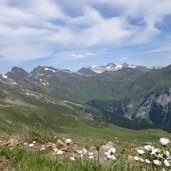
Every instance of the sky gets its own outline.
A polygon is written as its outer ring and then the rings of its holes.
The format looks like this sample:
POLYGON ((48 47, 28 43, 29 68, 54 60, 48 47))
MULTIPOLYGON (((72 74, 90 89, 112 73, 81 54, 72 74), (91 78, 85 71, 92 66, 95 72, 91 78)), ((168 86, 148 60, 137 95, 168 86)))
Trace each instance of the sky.
POLYGON ((4 73, 10 70, 14 66, 18 66, 30 71, 38 65, 69 69, 75 71, 82 67, 86 67, 90 65, 104 65, 110 62, 117 64, 127 63, 150 66, 166 66, 171 64, 171 0, 84 0, 11 0, 0 0, 0 72, 4 73))

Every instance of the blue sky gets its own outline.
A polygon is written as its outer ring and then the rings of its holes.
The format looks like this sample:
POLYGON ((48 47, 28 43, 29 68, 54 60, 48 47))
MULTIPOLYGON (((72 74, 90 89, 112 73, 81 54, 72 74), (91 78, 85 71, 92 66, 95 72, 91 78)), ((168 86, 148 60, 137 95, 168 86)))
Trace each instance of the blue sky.
POLYGON ((112 62, 117 64, 128 63, 150 66, 165 66, 171 64, 171 0, 87 0, 18 0, 0 0, 0 72, 7 72, 14 66, 22 67, 29 71, 38 65, 52 66, 58 68, 64 68, 76 71, 82 67, 94 64, 100 65, 112 62))

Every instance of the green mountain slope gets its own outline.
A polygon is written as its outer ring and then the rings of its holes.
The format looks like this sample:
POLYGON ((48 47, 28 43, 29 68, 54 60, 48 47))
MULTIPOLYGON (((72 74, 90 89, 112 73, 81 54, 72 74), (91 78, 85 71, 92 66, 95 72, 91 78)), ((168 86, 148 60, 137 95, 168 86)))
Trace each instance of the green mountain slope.
POLYGON ((171 75, 171 66, 158 70, 153 70, 146 72, 131 68, 124 68, 120 70, 112 72, 104 72, 100 74, 87 75, 76 73, 66 70, 62 70, 50 67, 45 67, 39 66, 29 73, 20 68, 14 67, 11 72, 8 72, 4 78, 1 74, 0 77, 0 119, 1 117, 0 131, 6 133, 10 132, 11 128, 15 126, 13 130, 14 133, 23 132, 33 129, 38 129, 49 130, 61 134, 81 134, 83 132, 88 135, 85 130, 101 135, 105 129, 110 132, 108 128, 114 131, 117 129, 130 132, 130 129, 139 130, 147 128, 153 128, 151 129, 162 128, 167 129, 171 127, 171 93, 170 89, 171 83, 170 79, 171 75))

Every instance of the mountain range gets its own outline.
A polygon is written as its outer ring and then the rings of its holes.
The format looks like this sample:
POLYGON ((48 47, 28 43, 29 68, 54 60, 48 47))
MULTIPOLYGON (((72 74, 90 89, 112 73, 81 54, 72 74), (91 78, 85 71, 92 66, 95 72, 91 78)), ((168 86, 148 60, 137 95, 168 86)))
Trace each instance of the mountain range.
POLYGON ((156 127, 166 129, 171 129, 171 65, 160 69, 150 68, 129 64, 116 65, 110 62, 107 66, 91 66, 86 68, 82 68, 76 72, 44 66, 39 66, 28 72, 21 68, 17 67, 13 67, 11 71, 4 74, 0 74, 0 131, 7 132, 15 119, 16 121, 16 131, 21 130, 26 130, 32 127, 41 127, 65 132, 72 127, 75 122, 75 118, 79 119, 81 123, 91 124, 95 122, 102 123, 109 123, 128 128, 134 129, 151 128, 156 127))
POLYGON ((131 64, 124 63, 124 64, 117 65, 113 63, 110 63, 104 66, 102 64, 101 66, 95 65, 90 66, 86 68, 80 68, 82 69, 78 70, 78 73, 82 73, 84 74, 91 75, 97 73, 97 74, 102 73, 108 71, 116 71, 120 70, 124 68, 130 68, 139 70, 143 72, 146 72, 150 70, 151 69, 145 66, 142 66, 131 64))

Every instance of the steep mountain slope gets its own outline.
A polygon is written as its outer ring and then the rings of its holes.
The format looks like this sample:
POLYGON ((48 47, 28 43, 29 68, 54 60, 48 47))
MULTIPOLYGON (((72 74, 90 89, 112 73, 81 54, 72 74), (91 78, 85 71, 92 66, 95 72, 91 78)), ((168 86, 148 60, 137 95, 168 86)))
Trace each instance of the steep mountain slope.
POLYGON ((124 116, 132 120, 143 121, 145 120, 151 123, 162 126, 163 127, 171 128, 171 112, 170 114, 171 108, 171 66, 167 67, 159 70, 155 69, 148 72, 143 75, 134 81, 132 83, 129 88, 129 91, 125 98, 122 98, 117 101, 105 101, 101 102, 101 105, 96 105, 98 102, 98 100, 91 101, 88 103, 102 110, 104 114, 108 113, 108 119, 115 116, 116 112, 119 116, 124 116), (119 107, 119 111, 114 110, 119 107))
POLYGON ((144 74, 140 71, 135 69, 128 68, 120 70, 116 72, 104 72, 101 74, 92 76, 88 76, 63 70, 56 70, 51 68, 45 67, 39 67, 34 69, 31 73, 34 78, 47 83, 48 84, 44 86, 51 92, 55 95, 59 96, 62 98, 70 99, 71 100, 80 101, 84 102, 95 98, 105 99, 112 98, 118 98, 121 96, 125 96, 125 92, 124 94, 123 91, 127 90, 130 84, 136 79, 143 75, 144 74))

